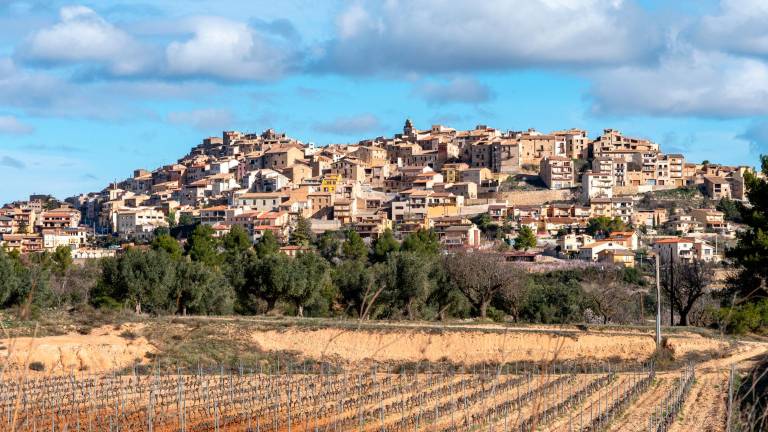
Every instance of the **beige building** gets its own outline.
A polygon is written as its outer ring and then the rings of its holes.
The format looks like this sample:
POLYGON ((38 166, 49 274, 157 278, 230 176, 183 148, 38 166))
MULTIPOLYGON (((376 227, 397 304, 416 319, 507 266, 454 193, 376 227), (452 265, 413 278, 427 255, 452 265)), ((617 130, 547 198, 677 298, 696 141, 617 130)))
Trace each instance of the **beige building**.
POLYGON ((43 229, 41 233, 43 238, 43 247, 49 251, 53 251, 60 247, 67 247, 73 249, 77 249, 86 245, 87 243, 87 230, 84 228, 70 228, 53 228, 43 229))
POLYGON ((728 221, 725 221, 724 213, 715 209, 693 209, 689 212, 693 219, 700 223, 704 224, 706 229, 719 230, 727 230, 729 227, 728 221))
POLYGON ((596 172, 588 171, 582 175, 582 200, 587 203, 594 198, 613 198, 613 193, 614 179, 612 173, 608 172, 596 172))
POLYGON ((607 152, 625 151, 638 152, 645 152, 656 153, 660 150, 658 144, 652 142, 646 139, 627 137, 622 134, 618 131, 613 129, 605 129, 602 135, 592 142, 593 153, 596 158, 607 152))
POLYGON ((661 239, 656 241, 653 246, 653 250, 658 253, 662 263, 677 262, 689 262, 693 260, 712 261, 716 261, 720 258, 716 256, 714 248, 704 241, 691 238, 684 238, 676 237, 661 239))
POLYGON ((634 213, 634 199, 630 196, 625 197, 615 197, 611 198, 612 213, 612 217, 616 217, 620 218, 623 222, 628 224, 632 222, 632 217, 634 213))
POLYGON ((167 227, 168 225, 165 214, 161 211, 153 208, 140 208, 138 209, 126 209, 118 210, 116 214, 116 232, 123 238, 129 239, 146 240, 150 239, 154 234, 155 229, 161 227, 167 227))
POLYGON ((582 246, 593 243, 595 239, 587 234, 581 234, 569 233, 558 237, 557 244, 560 248, 560 252, 564 254, 577 254, 582 246))
POLYGON ((719 200, 723 198, 731 198, 732 195, 731 190, 731 185, 724 177, 710 176, 704 176, 704 184, 707 195, 714 200, 719 200))
POLYGON ((76 228, 79 224, 81 219, 81 215, 79 211, 72 209, 62 208, 41 213, 40 221, 42 228, 76 228))
POLYGON ((352 154, 365 163, 371 165, 378 165, 387 162, 387 153, 386 149, 378 147, 368 146, 361 146, 352 154))
POLYGON ((573 159, 588 159, 589 155, 590 137, 589 139, 587 131, 579 129, 568 129, 570 130, 552 132, 554 133, 551 134, 565 141, 566 149, 566 157, 573 159))
POLYGON ((445 183, 453 183, 461 181, 460 173, 465 170, 469 169, 469 165, 465 163, 448 163, 441 166, 441 172, 443 175, 445 183))
POLYGON ((611 250, 614 251, 629 251, 622 241, 618 241, 607 239, 598 241, 582 246, 579 250, 579 258, 584 260, 597 261, 600 253, 611 250))
POLYGON ((540 163, 540 176, 542 180, 549 189, 565 189, 574 187, 575 180, 573 160, 566 157, 557 157, 553 156, 543 158, 540 163))
POLYGON ((343 224, 351 224, 357 215, 357 200, 353 198, 353 199, 342 198, 334 201, 333 206, 333 218, 343 224))
POLYGON ((262 168, 283 169, 290 167, 298 160, 304 159, 304 152, 300 149, 292 145, 290 146, 280 146, 271 148, 262 154, 262 168))

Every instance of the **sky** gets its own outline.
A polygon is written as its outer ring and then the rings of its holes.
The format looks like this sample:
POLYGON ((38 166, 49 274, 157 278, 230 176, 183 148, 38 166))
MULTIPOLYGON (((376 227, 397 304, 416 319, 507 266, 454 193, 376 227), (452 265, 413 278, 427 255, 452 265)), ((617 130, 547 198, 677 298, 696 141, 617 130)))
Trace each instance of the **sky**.
POLYGON ((149 1, 105 0, 82 2, 0 0, 0 203, 25 198, 32 193, 50 193, 60 198, 104 188, 111 181, 128 177, 135 168, 152 169, 175 161, 206 136, 220 136, 222 129, 259 132, 271 127, 307 142, 323 145, 398 133, 407 117, 423 130, 436 123, 467 130, 481 123, 503 130, 584 128, 594 137, 607 127, 660 143, 664 152, 683 152, 689 160, 756 166, 760 154, 768 150, 768 0, 505 0, 285 0, 149 1))

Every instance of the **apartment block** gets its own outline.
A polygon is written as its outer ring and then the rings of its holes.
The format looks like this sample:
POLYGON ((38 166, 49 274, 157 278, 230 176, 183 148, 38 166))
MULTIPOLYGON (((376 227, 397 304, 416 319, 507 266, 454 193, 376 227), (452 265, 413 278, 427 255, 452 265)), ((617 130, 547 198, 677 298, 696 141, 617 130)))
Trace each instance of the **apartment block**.
POLYGON ((550 189, 565 189, 574 187, 575 183, 574 167, 573 160, 569 158, 552 156, 543 158, 540 163, 540 176, 545 185, 550 189))
POLYGON ((593 172, 589 170, 582 175, 582 198, 583 202, 587 203, 594 198, 613 198, 613 193, 614 179, 612 173, 608 172, 593 172))

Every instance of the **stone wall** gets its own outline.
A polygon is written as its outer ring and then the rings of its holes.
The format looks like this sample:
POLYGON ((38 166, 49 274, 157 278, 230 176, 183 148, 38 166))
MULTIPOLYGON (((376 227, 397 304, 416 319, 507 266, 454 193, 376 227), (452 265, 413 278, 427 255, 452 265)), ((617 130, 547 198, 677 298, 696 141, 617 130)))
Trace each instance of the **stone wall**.
POLYGON ((556 190, 542 189, 544 190, 526 191, 516 191, 500 193, 500 199, 506 199, 509 205, 533 205, 556 201, 571 201, 575 196, 573 191, 568 189, 556 190))

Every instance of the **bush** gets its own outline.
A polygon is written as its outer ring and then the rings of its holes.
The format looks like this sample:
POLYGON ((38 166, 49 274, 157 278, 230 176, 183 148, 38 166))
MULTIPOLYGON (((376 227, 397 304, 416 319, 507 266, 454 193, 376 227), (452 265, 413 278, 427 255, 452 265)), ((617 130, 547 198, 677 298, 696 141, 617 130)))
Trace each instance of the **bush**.
POLYGON ((505 319, 505 313, 497 309, 492 306, 489 306, 486 311, 488 319, 489 318, 495 322, 503 322, 505 319))
POLYGON ((656 348, 650 359, 655 365, 657 369, 661 370, 671 368, 674 364, 674 356, 673 352, 669 346, 668 340, 665 336, 662 340, 662 347, 656 348))
POLYGON ((41 372, 45 370, 45 366, 42 362, 36 361, 29 363, 29 369, 34 371, 41 372))
POLYGON ((581 322, 584 316, 586 295, 579 283, 579 279, 584 275, 574 271, 556 271, 546 274, 534 275, 530 281, 528 292, 521 309, 521 316, 525 321, 548 324, 559 324, 581 322))
POLYGON ((757 303, 752 303, 739 306, 721 308, 718 315, 719 319, 725 326, 726 330, 730 333, 741 334, 763 330, 768 326, 768 300, 763 300, 757 303))
POLYGON ((128 330, 127 330, 120 333, 119 336, 129 340, 134 340, 139 337, 138 336, 135 332, 128 330))

